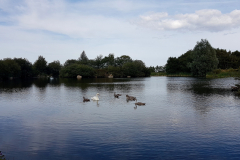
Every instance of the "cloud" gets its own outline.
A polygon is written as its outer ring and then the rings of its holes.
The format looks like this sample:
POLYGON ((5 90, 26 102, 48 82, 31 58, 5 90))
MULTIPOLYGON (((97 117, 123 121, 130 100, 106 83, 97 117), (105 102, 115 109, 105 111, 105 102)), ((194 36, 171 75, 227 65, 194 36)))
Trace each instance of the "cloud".
POLYGON ((114 14, 109 14, 109 12, 128 12, 129 10, 140 9, 145 6, 143 4, 135 5, 134 7, 133 2, 121 1, 112 2, 107 0, 99 2, 98 1, 82 2, 75 2, 71 3, 64 0, 43 0, 39 1, 31 0, 25 0, 18 4, 9 3, 5 0, 1 0, 2 7, 0 9, 4 8, 5 16, 1 16, 0 15, 0 21, 10 24, 12 23, 20 29, 28 31, 30 30, 35 31, 46 31, 50 33, 62 34, 74 38, 113 38, 122 37, 126 35, 131 35, 134 31, 136 27, 132 25, 125 19, 119 16, 111 16, 114 14), (5 18, 1 18, 2 17, 7 17, 5 18))
POLYGON ((159 13, 153 13, 146 15, 141 15, 139 20, 134 22, 136 23, 135 24, 145 27, 157 30, 161 30, 192 31, 206 31, 215 32, 227 30, 230 30, 234 28, 238 28, 240 25, 240 10, 235 10, 231 12, 226 14, 222 14, 221 11, 212 9, 205 9, 203 10, 199 10, 194 13, 190 14, 182 14, 172 15, 172 16, 165 12, 159 13))

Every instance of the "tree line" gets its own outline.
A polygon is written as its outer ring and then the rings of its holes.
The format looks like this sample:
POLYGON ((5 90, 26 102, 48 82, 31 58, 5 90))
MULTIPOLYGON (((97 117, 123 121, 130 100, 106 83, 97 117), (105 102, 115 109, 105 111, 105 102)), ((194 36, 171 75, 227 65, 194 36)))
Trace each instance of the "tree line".
POLYGON ((43 56, 39 56, 37 60, 33 64, 24 58, 7 58, 0 60, 0 79, 7 79, 10 77, 28 78, 35 77, 43 77, 50 76, 57 77, 76 78, 78 74, 84 77, 106 77, 111 74, 115 77, 125 77, 129 76, 134 77, 143 77, 150 76, 152 70, 148 67, 146 67, 144 62, 140 60, 133 60, 130 56, 124 55, 115 58, 114 54, 110 54, 104 57, 101 54, 94 59, 88 59, 88 58, 84 50, 78 59, 67 59, 63 65, 58 61, 54 61, 49 64, 43 56))
POLYGON ((167 63, 164 67, 167 74, 189 73, 193 75, 194 76, 206 76, 206 73, 211 71, 215 69, 228 69, 232 68, 234 69, 238 69, 240 65, 240 52, 238 51, 230 52, 232 51, 226 51, 225 49, 213 48, 210 44, 206 39, 202 40, 196 44, 193 50, 189 50, 185 53, 178 57, 169 57, 167 61, 167 63))

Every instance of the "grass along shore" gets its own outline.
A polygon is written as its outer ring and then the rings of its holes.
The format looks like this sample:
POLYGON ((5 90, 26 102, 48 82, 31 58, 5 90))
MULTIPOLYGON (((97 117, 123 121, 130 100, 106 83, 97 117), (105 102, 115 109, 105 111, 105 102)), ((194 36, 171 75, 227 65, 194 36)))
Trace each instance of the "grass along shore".
MULTIPOLYGON (((206 76, 206 78, 218 78, 235 77, 240 77, 240 69, 224 69, 226 70, 221 69, 217 69, 215 70, 211 71, 213 72, 208 72, 206 76)), ((180 73, 172 74, 168 74, 164 72, 158 72, 160 73, 153 72, 152 71, 151 76, 159 76, 176 77, 193 77, 191 73, 180 73)))

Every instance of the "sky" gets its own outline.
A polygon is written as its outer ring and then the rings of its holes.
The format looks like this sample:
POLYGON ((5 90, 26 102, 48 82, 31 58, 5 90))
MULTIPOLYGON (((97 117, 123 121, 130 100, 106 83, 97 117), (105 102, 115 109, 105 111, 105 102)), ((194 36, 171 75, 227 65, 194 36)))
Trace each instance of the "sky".
POLYGON ((128 55, 134 60, 142 60, 148 66, 165 65, 169 57, 178 57, 194 47, 199 40, 203 39, 207 39, 214 48, 220 48, 232 51, 240 50, 240 0, 136 0, 37 0, 0 0, 0 59, 9 58, 25 58, 34 63, 40 55, 44 57, 48 63, 58 60, 63 64, 67 59, 78 59, 83 50, 89 59, 95 59, 98 55, 108 56, 111 52, 117 57, 124 55, 128 55))

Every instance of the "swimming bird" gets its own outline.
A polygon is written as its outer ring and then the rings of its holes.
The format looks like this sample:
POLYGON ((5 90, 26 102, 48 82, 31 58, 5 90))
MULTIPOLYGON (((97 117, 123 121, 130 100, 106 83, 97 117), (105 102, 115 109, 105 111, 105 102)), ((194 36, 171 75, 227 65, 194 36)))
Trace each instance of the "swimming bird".
POLYGON ((90 99, 97 101, 100 99, 98 97, 99 93, 97 93, 96 96, 95 96, 90 99))
POLYGON ((114 91, 114 96, 115 98, 119 98, 119 94, 115 94, 115 93, 114 91))
POLYGON ((140 106, 145 105, 147 103, 138 102, 134 104, 136 105, 135 106, 139 105, 140 106))
POLYGON ((129 100, 132 101, 137 101, 136 97, 131 96, 127 95, 126 94, 127 100, 128 102, 129 100))
POLYGON ((89 102, 90 100, 90 99, 83 97, 83 102, 89 102))

